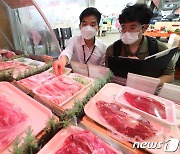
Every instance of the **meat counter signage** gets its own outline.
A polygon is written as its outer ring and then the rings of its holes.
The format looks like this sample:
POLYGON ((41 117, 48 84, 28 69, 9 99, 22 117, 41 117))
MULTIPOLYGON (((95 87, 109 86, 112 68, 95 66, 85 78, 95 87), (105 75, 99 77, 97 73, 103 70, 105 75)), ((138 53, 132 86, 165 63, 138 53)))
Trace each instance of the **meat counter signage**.
POLYGON ((134 143, 132 147, 134 150, 134 148, 149 149, 159 149, 164 148, 164 151, 167 152, 176 152, 178 149, 180 144, 180 140, 175 138, 170 138, 168 139, 164 142, 134 142, 134 143))

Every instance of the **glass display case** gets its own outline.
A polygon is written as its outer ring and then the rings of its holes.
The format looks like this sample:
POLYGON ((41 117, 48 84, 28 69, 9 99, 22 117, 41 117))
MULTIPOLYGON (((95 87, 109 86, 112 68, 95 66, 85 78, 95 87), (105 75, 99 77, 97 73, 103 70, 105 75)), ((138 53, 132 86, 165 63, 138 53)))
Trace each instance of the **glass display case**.
POLYGON ((74 30, 79 28, 79 15, 81 12, 88 4, 86 0, 75 0, 77 1, 71 0, 48 0, 44 1, 38 0, 32 1, 34 0, 16 0, 18 1, 10 0, 3 0, 3 2, 9 15, 10 23, 12 31, 13 41, 14 47, 15 45, 15 50, 22 50, 26 54, 44 55, 49 55, 57 58, 61 50, 61 45, 56 38, 55 34, 53 33, 53 29, 58 28, 70 27, 74 30))

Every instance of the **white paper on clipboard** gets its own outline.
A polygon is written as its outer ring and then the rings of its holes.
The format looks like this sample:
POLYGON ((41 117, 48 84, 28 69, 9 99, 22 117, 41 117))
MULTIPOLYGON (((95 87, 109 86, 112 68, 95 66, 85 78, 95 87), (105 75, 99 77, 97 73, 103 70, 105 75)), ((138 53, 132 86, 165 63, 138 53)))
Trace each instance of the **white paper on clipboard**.
POLYGON ((71 61, 71 66, 73 70, 74 73, 77 73, 83 75, 88 76, 88 69, 87 64, 84 64, 79 62, 71 61))
POLYGON ((78 62, 76 62, 72 61, 71 64, 72 68, 74 73, 76 73, 86 76, 93 78, 102 78, 105 76, 103 75, 108 75, 110 71, 110 69, 102 66, 99 66, 91 64, 85 64, 78 62))

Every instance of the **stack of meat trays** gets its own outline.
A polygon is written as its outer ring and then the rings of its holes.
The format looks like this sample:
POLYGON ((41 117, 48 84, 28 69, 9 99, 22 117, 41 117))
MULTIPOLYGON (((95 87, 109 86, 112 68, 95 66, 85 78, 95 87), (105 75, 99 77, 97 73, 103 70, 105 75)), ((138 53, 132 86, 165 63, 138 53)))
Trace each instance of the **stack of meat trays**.
MULTIPOLYGON (((54 74, 46 72, 44 72, 39 74, 17 81, 18 88, 19 87, 29 94, 37 100, 58 114, 62 112, 64 110, 61 106, 73 99, 73 98, 79 94, 85 89, 92 84, 94 80, 77 74, 64 75, 56 76, 54 74)), ((74 104, 70 104, 71 108, 74 104)))
POLYGON ((112 141, 110 144, 106 141, 99 137, 93 133, 87 130, 82 129, 81 127, 71 125, 64 129, 63 129, 56 134, 38 153, 38 154, 42 154, 46 153, 51 154, 81 154, 85 153, 90 154, 121 154, 123 153, 119 150, 116 150, 113 146, 113 145, 112 141))
MULTIPOLYGON (((137 142, 139 143, 146 142, 157 142, 164 142, 164 136, 167 134, 171 134, 171 126, 176 125, 176 121, 174 103, 168 100, 160 98, 156 96, 137 90, 112 83, 109 83, 104 86, 86 105, 84 109, 86 115, 83 119, 82 124, 90 128, 105 134, 109 136, 118 141, 120 145, 124 144, 135 152, 140 149, 136 149, 133 144, 137 142)), ((144 149, 153 152, 162 152, 164 148, 160 149, 150 148, 149 149, 145 147, 144 149)))
POLYGON ((37 135, 45 128, 46 124, 51 116, 52 116, 52 112, 47 108, 42 105, 35 100, 28 96, 8 82, 0 82, 0 88, 1 86, 0 93, 0 153, 3 154, 8 154, 10 149, 12 152, 12 143, 16 137, 16 136, 21 135, 21 137, 25 137, 25 132, 29 126, 33 131, 33 135, 37 135))
POLYGON ((31 69, 33 69, 33 67, 27 65, 21 62, 15 61, 6 61, 4 62, 0 62, 0 72, 1 74, 4 70, 6 73, 12 74, 11 73, 13 74, 13 78, 16 79, 19 74, 24 74, 25 70, 27 72, 31 69))

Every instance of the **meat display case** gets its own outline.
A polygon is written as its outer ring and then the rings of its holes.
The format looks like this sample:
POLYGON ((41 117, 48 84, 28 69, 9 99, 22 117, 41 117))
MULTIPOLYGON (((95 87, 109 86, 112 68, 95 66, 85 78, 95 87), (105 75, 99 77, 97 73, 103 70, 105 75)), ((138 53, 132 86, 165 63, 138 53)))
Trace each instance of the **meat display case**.
MULTIPOLYGON (((80 75, 81 74, 72 73, 58 77, 55 76, 54 73, 48 73, 48 71, 44 72, 18 81, 13 81, 13 84, 23 91, 27 94, 29 95, 49 108, 54 112, 57 114, 61 114, 64 110, 68 109, 72 109, 75 100, 84 97, 85 95, 88 91, 90 86, 94 83, 94 79, 80 75), (49 98, 53 95, 53 91, 55 92, 54 94, 54 102, 59 97, 61 92, 64 93, 60 90, 64 90, 68 88, 68 84, 65 88, 61 83, 61 79, 63 79, 63 77, 65 82, 69 80, 69 81, 79 85, 81 88, 70 96, 68 97, 59 104, 53 103, 53 100, 49 98), (43 87, 44 87, 47 91, 51 86, 51 91, 47 92, 47 96, 44 92, 44 94, 39 93, 43 91, 44 90, 37 90, 43 87), (81 80, 83 79, 85 84, 86 85, 84 85, 77 80, 81 80), (61 91, 58 95, 57 92, 57 88, 61 88, 59 90, 61 91), (51 93, 51 95, 48 94, 51 93)), ((70 88, 69 91, 66 93, 71 93, 70 88)))
MULTIPOLYGON (((46 121, 53 111, 60 119, 64 116, 70 117, 77 112, 76 108, 78 107, 82 110, 84 110, 75 104, 80 100, 86 100, 90 99, 87 105, 84 109, 86 114, 82 120, 80 116, 74 117, 70 120, 78 118, 76 121, 81 128, 75 130, 87 129, 91 131, 98 136, 102 138, 118 151, 122 151, 124 153, 138 153, 138 154, 150 152, 153 153, 163 153, 162 149, 158 150, 159 149, 149 150, 147 151, 143 149, 133 149, 132 146, 133 141, 125 140, 120 140, 117 138, 114 130, 110 130, 106 127, 106 123, 97 116, 97 109, 95 109, 95 101, 99 100, 119 102, 115 98, 118 93, 124 88, 123 86, 111 83, 112 84, 107 84, 92 98, 87 95, 92 91, 93 86, 96 86, 96 82, 93 81, 97 78, 103 78, 103 76, 109 74, 110 69, 102 69, 93 65, 89 65, 87 70, 87 65, 81 66, 77 63, 74 63, 74 72, 81 73, 77 75, 81 76, 85 75, 95 78, 93 79, 86 77, 91 82, 86 85, 74 95, 68 99, 60 106, 54 104, 42 97, 35 93, 32 89, 28 89, 28 87, 24 87, 14 80, 13 84, 22 90, 26 90, 23 93, 11 84, 6 82, 1 82, 0 92, 5 91, 14 98, 16 98, 15 102, 20 103, 20 107, 28 111, 28 115, 32 118, 32 127, 34 130, 36 136, 46 125, 45 119, 46 121), (39 111, 36 112, 35 107, 37 107, 39 111), (45 108, 46 105, 49 109, 45 108), (81 70, 78 68, 82 68, 81 70), (27 96, 30 95, 31 97, 27 96)), ((19 41, 14 42, 16 50, 23 50, 25 54, 29 54, 44 56, 43 54, 47 54, 56 58, 61 50, 51 27, 38 4, 40 4, 40 0, 33 1, 29 0, 16 0, 18 1, 10 0, 3 0, 7 4, 7 8, 11 21, 14 40, 15 38, 19 41), (30 20, 33 15, 37 16, 38 21, 36 26, 36 21, 30 20), (33 29, 34 27, 40 29, 33 29), (26 14, 28 17, 26 20, 26 14), (24 12, 24 16, 22 15, 24 12)), ((146 117, 151 124, 158 129, 157 135, 152 138, 149 138, 148 142, 158 142, 165 141, 171 137, 180 139, 178 126, 179 122, 179 117, 180 109, 176 107, 176 111, 171 112, 172 114, 176 112, 174 119, 177 118, 177 121, 173 120, 174 126, 168 126, 164 123, 159 123, 154 119, 146 115, 146 117)), ((60 130, 52 139, 52 140, 43 147, 38 146, 43 149, 39 153, 43 152, 47 150, 52 151, 54 150, 54 144, 60 140, 59 145, 62 140, 58 138, 67 130, 60 130)), ((132 115, 137 116, 141 112, 136 112, 132 115)), ((39 65, 44 65, 45 64, 40 62, 39 65)), ((43 134, 48 134, 45 130, 43 134)), ((46 84, 46 81, 41 84, 46 84)), ((7 150, 2 152, 7 153, 7 150)), ((75 76, 71 73, 72 77, 75 76)), ((41 4, 46 2, 41 2, 41 4)))
MULTIPOLYGON (((46 0, 45 2, 40 0, 2 0, 1 2, 3 6, 4 11, 7 12, 7 16, 5 18, 10 22, 9 24, 11 28, 8 30, 13 40, 9 39, 10 41, 6 40, 11 43, 11 49, 16 50, 20 50, 27 54, 32 54, 40 56, 45 54, 56 58, 58 57, 61 51, 62 41, 61 35, 57 36, 55 35, 54 31, 62 28, 71 27, 71 29, 74 34, 79 33, 79 15, 83 9, 87 7, 88 3, 86 0, 75 0, 77 1, 69 0, 46 0), (67 10, 71 10, 71 14, 67 13, 67 10)), ((5 36, 7 35, 6 28, 3 32, 5 36)), ((6 48, 6 46, 3 47, 6 48)), ((7 38, 9 37, 4 37, 7 38)))
MULTIPOLYGON (((92 130, 92 129, 99 132, 109 136, 110 137, 116 140, 121 145, 125 145, 131 149, 132 149, 133 141, 128 142, 127 138, 120 136, 116 133, 112 127, 106 127, 108 126, 105 121, 103 117, 101 117, 96 108, 95 103, 100 100, 102 101, 111 102, 116 102, 115 99, 117 94, 123 90, 124 86, 118 85, 113 83, 109 83, 104 86, 91 100, 87 103, 84 109, 86 114, 87 115, 83 118, 81 123, 88 128, 92 130)), ((164 124, 164 122, 159 123, 161 122, 155 120, 149 116, 145 116, 149 121, 154 123, 153 125, 159 132, 158 134, 153 137, 146 140, 144 141, 149 142, 164 142, 170 138, 172 137, 180 139, 180 136, 178 132, 179 114, 179 110, 180 109, 176 108, 175 115, 178 120, 175 125, 173 121, 173 125, 175 126, 170 126, 169 124, 164 124)), ((164 149, 147 149, 148 152, 157 153, 164 153, 164 149)), ((133 149, 133 153, 138 151, 135 151, 140 149, 133 149)), ((134 117, 138 116, 133 114, 133 118, 134 117)), ((128 125, 128 123, 123 125, 128 125)), ((143 151, 140 152, 144 153, 143 151)))
POLYGON ((30 55, 31 54, 40 56, 45 54, 57 58, 60 52, 61 52, 61 48, 57 39, 49 22, 45 16, 43 11, 42 10, 42 4, 39 0, 33 1, 35 0, 19 0, 15 1, 11 0, 4 0, 4 5, 6 6, 6 10, 9 14, 9 17, 11 25, 12 33, 14 41, 13 43, 14 45, 14 50, 19 50, 23 51, 26 55, 30 55))

